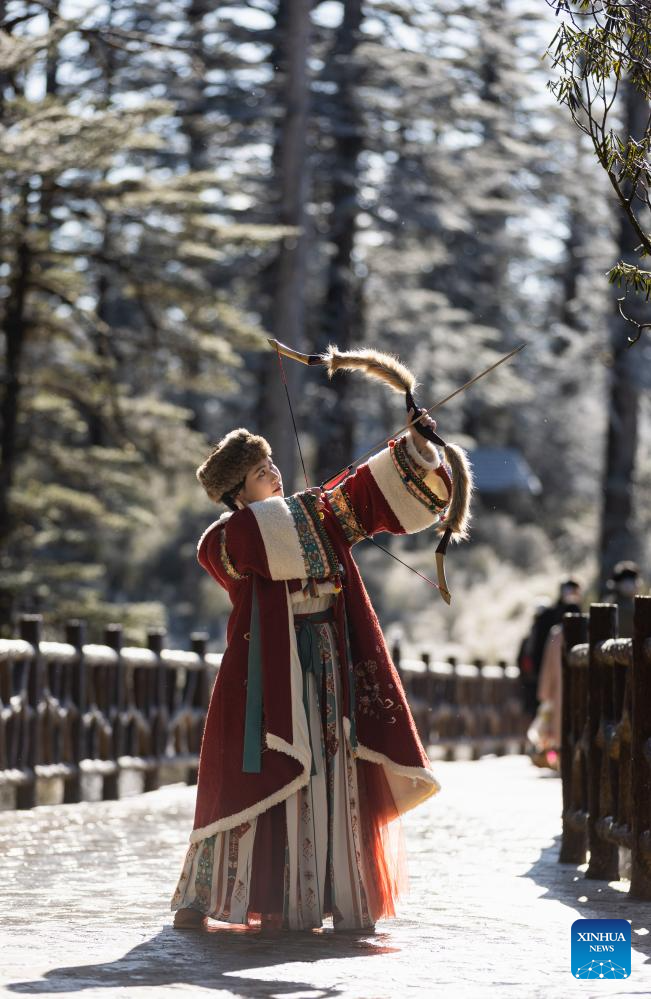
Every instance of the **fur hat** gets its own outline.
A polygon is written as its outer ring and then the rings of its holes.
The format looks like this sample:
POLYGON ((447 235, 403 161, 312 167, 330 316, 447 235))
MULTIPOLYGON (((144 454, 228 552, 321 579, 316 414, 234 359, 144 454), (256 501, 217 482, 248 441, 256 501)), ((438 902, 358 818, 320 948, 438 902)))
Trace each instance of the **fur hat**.
POLYGON ((238 428, 227 434, 214 448, 210 455, 197 469, 196 476, 210 498, 216 503, 223 502, 234 509, 232 494, 242 488, 246 475, 256 463, 271 455, 271 447, 264 437, 252 434, 244 428, 238 428))

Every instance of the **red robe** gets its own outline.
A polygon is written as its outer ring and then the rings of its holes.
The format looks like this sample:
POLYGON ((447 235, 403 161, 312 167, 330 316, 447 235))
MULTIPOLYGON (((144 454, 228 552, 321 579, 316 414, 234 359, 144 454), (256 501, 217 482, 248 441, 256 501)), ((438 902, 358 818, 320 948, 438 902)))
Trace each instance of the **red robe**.
MULTIPOLYGON (((396 534, 413 533, 438 521, 449 496, 450 480, 433 447, 423 459, 408 438, 402 438, 364 464, 340 486, 327 493, 323 519, 311 515, 310 497, 303 492, 287 498, 273 497, 222 517, 207 528, 197 545, 198 562, 228 593, 233 605, 227 628, 227 645, 211 697, 201 747, 193 842, 233 827, 261 813, 294 793, 310 780, 311 752, 302 696, 302 674, 296 646, 290 590, 308 584, 315 593, 331 591, 338 570, 343 587, 336 597, 335 610, 342 678, 345 730, 352 739, 355 757, 378 765, 391 794, 365 795, 374 820, 379 823, 404 812, 440 790, 416 730, 402 686, 350 548, 363 536, 385 531, 396 534), (262 765, 259 773, 242 772, 253 587, 257 588, 261 648, 263 732, 262 765), (347 658, 346 625, 348 629, 352 662, 347 658), (351 692, 354 700, 354 725, 351 733, 351 692), (354 676, 355 690, 350 690, 349 676, 354 676)), ((364 765, 367 786, 380 786, 373 776, 378 767, 364 765)))

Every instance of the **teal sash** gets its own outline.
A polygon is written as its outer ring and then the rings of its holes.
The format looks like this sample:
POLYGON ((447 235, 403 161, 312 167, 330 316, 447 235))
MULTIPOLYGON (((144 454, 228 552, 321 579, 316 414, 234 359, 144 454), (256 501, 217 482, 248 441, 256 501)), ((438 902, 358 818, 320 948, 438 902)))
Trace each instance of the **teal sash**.
POLYGON ((262 677, 261 644, 257 590, 254 579, 252 587, 252 605, 249 643, 244 746, 242 771, 246 773, 261 773, 262 711, 262 677))

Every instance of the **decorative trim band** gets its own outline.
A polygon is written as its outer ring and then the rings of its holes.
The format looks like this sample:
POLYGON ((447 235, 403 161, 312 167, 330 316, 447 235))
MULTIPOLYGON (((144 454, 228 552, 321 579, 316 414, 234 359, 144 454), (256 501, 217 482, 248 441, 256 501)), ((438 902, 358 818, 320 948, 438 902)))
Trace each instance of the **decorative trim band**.
POLYGON ((346 492, 340 485, 325 493, 332 509, 347 541, 350 547, 367 536, 360 524, 346 492))
POLYGON ((236 569, 229 556, 226 548, 225 531, 222 530, 220 536, 220 556, 224 569, 228 576, 237 581, 245 580, 246 576, 245 574, 240 574, 236 569))
POLYGON ((439 519, 438 513, 434 514, 418 499, 411 495, 405 484, 403 477, 396 466, 392 454, 393 448, 387 447, 368 460, 369 469, 377 485, 391 509, 407 534, 416 533, 436 523, 439 519))
POLYGON ((304 564, 304 571, 299 575, 314 578, 323 578, 329 575, 329 568, 327 554, 313 519, 310 514, 309 510, 299 494, 287 496, 287 503, 293 519, 302 551, 304 564))
POLYGON ((405 437, 399 439, 391 450, 393 460, 397 470, 402 479, 406 489, 432 513, 437 514, 447 506, 448 500, 440 497, 427 486, 424 479, 425 471, 422 467, 415 466, 411 460, 405 437))

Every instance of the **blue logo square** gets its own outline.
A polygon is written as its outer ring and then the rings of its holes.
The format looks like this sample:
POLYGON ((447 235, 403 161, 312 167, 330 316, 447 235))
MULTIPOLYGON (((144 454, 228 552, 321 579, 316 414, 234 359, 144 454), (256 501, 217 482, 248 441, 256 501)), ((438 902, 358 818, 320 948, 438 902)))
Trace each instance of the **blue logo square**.
POLYGON ((572 974, 575 979, 623 979, 631 976, 631 925, 627 919, 578 919, 571 925, 571 966, 572 974))

